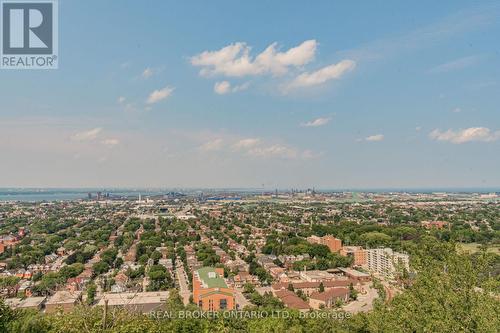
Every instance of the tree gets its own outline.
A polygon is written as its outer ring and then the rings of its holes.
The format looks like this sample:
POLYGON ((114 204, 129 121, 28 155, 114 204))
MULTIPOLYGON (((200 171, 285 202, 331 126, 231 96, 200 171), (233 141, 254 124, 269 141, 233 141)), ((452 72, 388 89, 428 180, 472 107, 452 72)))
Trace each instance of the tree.
POLYGON ((114 262, 113 267, 114 265, 114 268, 118 269, 122 266, 124 262, 122 258, 121 257, 117 257, 114 262))
POLYGON ((79 275, 84 269, 84 265, 80 263, 73 263, 75 264, 65 266, 61 268, 59 272, 60 276, 66 280, 70 278, 73 278, 79 275))
POLYGON ((330 253, 330 249, 325 245, 319 244, 310 244, 310 247, 308 251, 309 255, 314 258, 324 258, 330 253))
POLYGON ((0 289, 9 288, 15 286, 20 280, 20 278, 13 276, 9 276, 5 277, 0 277, 0 289))
POLYGON ((387 332, 405 331, 418 332, 426 331, 431 332, 496 332, 500 324, 500 301, 493 297, 494 289, 498 290, 499 283, 492 277, 480 275, 489 265, 490 259, 485 256, 480 256, 474 260, 467 254, 457 254, 454 249, 454 244, 437 243, 434 239, 425 239, 419 248, 419 253, 414 256, 413 264, 418 272, 410 288, 395 297, 391 303, 379 307, 367 317, 368 331, 387 332))
POLYGON ((243 293, 247 294, 251 294, 251 293, 255 292, 255 286, 249 283, 244 283, 246 284, 242 287, 245 287, 242 289, 244 289, 243 293))
POLYGON ((96 276, 100 275, 109 271, 110 267, 108 263, 104 261, 100 261, 96 263, 95 263, 92 268, 93 270, 93 275, 96 276))
POLYGON ((1 298, 0 300, 0 332, 8 332, 8 327, 11 322, 15 317, 14 318, 14 313, 10 308, 8 305, 7 306, 1 298))
POLYGON ((367 232, 369 233, 365 233, 360 236, 360 240, 364 243, 366 247, 371 248, 383 246, 389 246, 391 242, 391 237, 388 235, 384 233, 378 232, 367 232))
POLYGON ((154 263, 157 264, 160 258, 161 260, 162 256, 161 253, 155 250, 156 251, 153 251, 150 257, 152 260, 153 258, 154 263))
POLYGON ((167 271, 165 267, 161 265, 154 265, 150 267, 148 272, 148 276, 150 280, 149 290, 153 291, 162 290, 166 290, 172 286, 172 279, 170 275, 167 271))
POLYGON ((166 306, 167 310, 172 311, 179 311, 184 309, 184 306, 183 301, 177 289, 170 289, 169 292, 169 297, 167 300, 166 306))
POLYGON ((97 286, 92 282, 91 282, 87 284, 87 303, 88 305, 92 305, 94 303, 97 289, 97 286))
POLYGON ((349 296, 350 300, 356 300, 358 295, 358 293, 354 288, 353 283, 350 283, 349 288, 349 296))
POLYGON ((323 282, 320 282, 319 287, 319 292, 324 292, 325 290, 323 282))

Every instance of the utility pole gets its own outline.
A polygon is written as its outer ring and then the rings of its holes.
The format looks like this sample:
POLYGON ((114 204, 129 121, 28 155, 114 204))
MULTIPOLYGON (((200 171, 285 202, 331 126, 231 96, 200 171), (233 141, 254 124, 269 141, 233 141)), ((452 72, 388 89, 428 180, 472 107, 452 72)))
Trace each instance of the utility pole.
POLYGON ((107 317, 108 303, 108 299, 106 299, 104 300, 104 304, 103 321, 103 330, 105 330, 107 325, 106 324, 107 317))

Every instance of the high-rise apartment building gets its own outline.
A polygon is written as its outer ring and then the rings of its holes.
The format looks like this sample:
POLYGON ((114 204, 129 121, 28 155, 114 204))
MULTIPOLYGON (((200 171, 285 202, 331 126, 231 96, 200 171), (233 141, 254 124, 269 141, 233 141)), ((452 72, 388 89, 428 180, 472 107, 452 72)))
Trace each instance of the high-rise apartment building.
POLYGON ((390 248, 380 248, 376 249, 372 249, 366 250, 366 268, 372 272, 391 278, 394 278, 395 274, 403 269, 409 270, 409 258, 408 254, 398 252, 394 251, 390 248))

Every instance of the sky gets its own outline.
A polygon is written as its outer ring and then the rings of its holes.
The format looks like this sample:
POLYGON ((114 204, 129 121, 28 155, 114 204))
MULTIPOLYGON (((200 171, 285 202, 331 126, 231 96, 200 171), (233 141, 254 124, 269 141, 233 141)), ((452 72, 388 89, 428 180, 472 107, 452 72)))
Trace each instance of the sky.
POLYGON ((500 187, 500 5, 494 1, 371 1, 363 2, 331 1, 137 1, 59 0, 59 68, 55 70, 0 70, 0 187, 160 187, 343 188, 385 188, 500 187))

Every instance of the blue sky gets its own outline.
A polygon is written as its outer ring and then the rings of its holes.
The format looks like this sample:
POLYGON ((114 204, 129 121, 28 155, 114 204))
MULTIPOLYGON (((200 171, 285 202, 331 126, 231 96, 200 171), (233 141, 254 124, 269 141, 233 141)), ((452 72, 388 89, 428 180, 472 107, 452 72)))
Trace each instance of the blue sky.
POLYGON ((78 1, 59 2, 59 70, 44 71, 0 71, 0 186, 73 187, 262 187, 370 188, 419 187, 500 187, 500 43, 500 6, 494 2, 444 1, 373 1, 362 4, 336 1, 246 1, 78 1))

